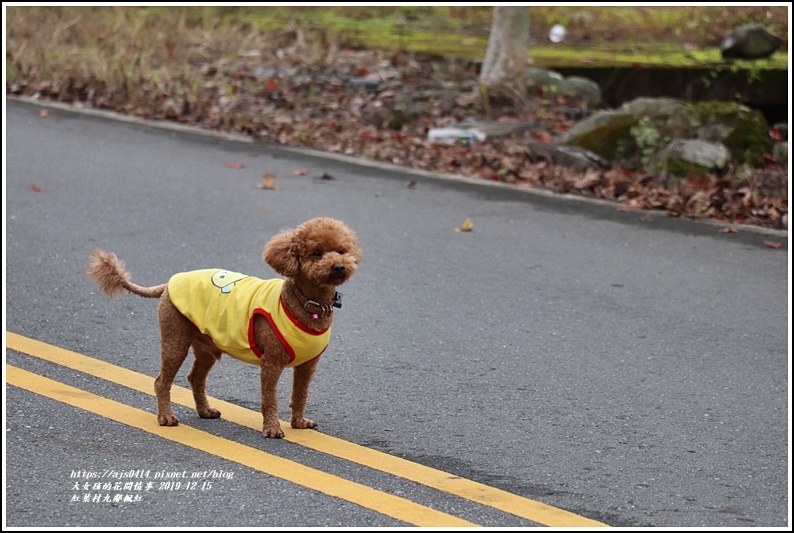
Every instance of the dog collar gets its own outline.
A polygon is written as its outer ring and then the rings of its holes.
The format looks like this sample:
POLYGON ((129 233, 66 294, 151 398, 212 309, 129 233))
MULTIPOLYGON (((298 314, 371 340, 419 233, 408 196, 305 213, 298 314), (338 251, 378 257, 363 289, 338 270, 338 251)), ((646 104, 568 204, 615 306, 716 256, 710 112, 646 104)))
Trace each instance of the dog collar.
POLYGON ((342 304, 341 303, 342 294, 338 292, 335 292, 333 302, 330 304, 323 304, 307 298, 299 291, 296 285, 292 284, 293 291, 298 298, 305 311, 310 314, 313 320, 316 320, 327 315, 332 315, 334 307, 341 308, 342 304))

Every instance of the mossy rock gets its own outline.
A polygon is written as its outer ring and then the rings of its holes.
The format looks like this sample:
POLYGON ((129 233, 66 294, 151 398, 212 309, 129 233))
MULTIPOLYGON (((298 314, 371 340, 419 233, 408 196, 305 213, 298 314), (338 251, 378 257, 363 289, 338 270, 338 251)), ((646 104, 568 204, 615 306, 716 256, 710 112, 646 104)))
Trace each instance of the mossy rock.
POLYGON ((588 109, 592 109, 601 103, 601 92, 600 87, 596 83, 589 79, 575 76, 571 76, 565 78, 558 83, 557 92, 571 101, 575 102, 588 109))
POLYGON ((731 152, 733 160, 740 164, 748 164, 755 167, 763 166, 765 162, 765 154, 772 152, 773 142, 769 134, 769 127, 763 115, 758 112, 736 103, 728 102, 704 102, 690 106, 688 113, 693 123, 697 128, 697 138, 712 142, 718 142, 722 144, 731 152))
POLYGON ((614 166, 629 168, 641 168, 651 159, 656 152, 664 148, 671 140, 677 136, 676 132, 689 124, 684 111, 670 108, 669 113, 646 114, 626 112, 622 110, 600 112, 574 126, 565 134, 554 141, 558 144, 577 146, 593 152, 608 161, 614 166))
POLYGON ((731 158, 731 154, 725 146, 698 139, 675 139, 657 155, 650 170, 656 169, 658 174, 667 176, 667 186, 674 186, 680 183, 680 178, 686 178, 691 175, 702 176, 714 171, 721 172, 731 158))
POLYGON ((688 104, 679 100, 671 98, 660 98, 640 97, 625 103, 619 108, 620 111, 636 115, 648 115, 669 114, 684 110, 688 104))
POLYGON ((625 147, 618 146, 621 140, 631 139, 630 130, 637 123, 637 119, 634 115, 617 111, 604 111, 595 114, 586 120, 575 125, 567 132, 555 140, 555 144, 576 146, 593 152, 609 162, 617 161, 620 149, 625 147))
POLYGON ((772 141, 768 134, 768 127, 762 114, 733 102, 712 102, 687 105, 668 99, 642 99, 627 104, 615 111, 600 112, 573 127, 554 142, 558 144, 577 146, 592 151, 616 166, 635 169, 645 167, 674 139, 698 139, 724 145, 732 155, 732 162, 761 166, 765 163, 765 155, 772 150, 772 141))
POLYGON ((536 88, 545 90, 549 87, 552 91, 556 90, 556 86, 563 80, 563 76, 559 73, 555 71, 547 69, 532 67, 528 67, 525 74, 524 83, 529 89, 536 88))

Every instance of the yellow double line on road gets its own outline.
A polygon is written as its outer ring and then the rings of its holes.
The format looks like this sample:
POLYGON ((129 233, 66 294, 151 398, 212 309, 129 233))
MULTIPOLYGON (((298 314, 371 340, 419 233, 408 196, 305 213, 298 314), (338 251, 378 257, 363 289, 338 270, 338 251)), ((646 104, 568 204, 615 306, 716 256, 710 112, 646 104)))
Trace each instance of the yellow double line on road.
MULTIPOLYGON (((13 385, 212 454, 269 474, 357 504, 361 506, 420 527, 449 527, 478 525, 462 519, 324 472, 213 435, 184 425, 163 428, 153 423, 152 414, 40 376, 7 364, 7 382, 13 385)), ((308 448, 396 476, 545 525, 555 527, 597 527, 605 524, 520 496, 314 431, 295 430, 282 421, 285 439, 308 448)), ((12 333, 6 332, 6 343, 8 348, 151 395, 153 390, 153 378, 89 357, 12 333)), ((261 427, 261 414, 221 400, 212 398, 213 406, 221 411, 225 420, 259 431, 261 427)), ((190 408, 194 406, 191 392, 183 387, 172 386, 172 401, 190 408)))

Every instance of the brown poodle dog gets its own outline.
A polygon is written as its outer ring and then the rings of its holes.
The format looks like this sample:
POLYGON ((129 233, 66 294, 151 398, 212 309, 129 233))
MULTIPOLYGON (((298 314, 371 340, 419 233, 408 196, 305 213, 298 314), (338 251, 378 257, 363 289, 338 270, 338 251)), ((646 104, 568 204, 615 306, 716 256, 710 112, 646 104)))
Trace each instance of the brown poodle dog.
POLYGON ((219 269, 212 269, 176 274, 165 284, 146 288, 131 282, 122 262, 114 254, 97 249, 92 252, 86 270, 103 292, 112 298, 117 293, 128 291, 143 297, 159 298, 158 317, 161 334, 161 370, 155 381, 158 423, 163 426, 177 426, 178 420, 172 411, 170 393, 173 380, 192 346, 195 359, 187 377, 192 389, 197 411, 201 418, 219 418, 221 413, 209 405, 206 393, 208 374, 215 362, 225 353, 261 367, 261 410, 263 417, 263 433, 266 438, 280 438, 284 436, 279 424, 276 386, 285 367, 294 367, 294 380, 290 403, 292 428, 315 428, 315 422, 304 417, 309 386, 320 358, 328 343, 334 307, 341 307, 341 296, 335 289, 355 273, 362 255, 356 234, 343 223, 331 218, 314 218, 291 230, 286 230, 273 237, 265 246, 263 258, 283 279, 264 280, 219 269))

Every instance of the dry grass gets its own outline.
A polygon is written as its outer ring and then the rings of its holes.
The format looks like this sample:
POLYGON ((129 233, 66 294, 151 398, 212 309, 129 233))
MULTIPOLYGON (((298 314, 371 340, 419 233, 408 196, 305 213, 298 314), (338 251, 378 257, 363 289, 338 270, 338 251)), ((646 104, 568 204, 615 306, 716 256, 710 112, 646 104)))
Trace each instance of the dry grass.
MULTIPOLYGON (((87 78, 92 76, 105 82, 109 88, 129 91, 131 82, 154 83, 161 78, 178 79, 191 69, 222 57, 232 57, 245 50, 271 50, 293 39, 314 45, 329 46, 328 40, 343 40, 356 26, 355 35, 366 40, 367 31, 378 32, 377 22, 391 27, 396 22, 402 24, 408 32, 430 30, 439 35, 473 31, 486 38, 491 11, 489 7, 432 7, 410 6, 378 7, 292 7, 288 8, 238 7, 27 7, 7 7, 7 79, 21 75, 42 79, 87 78)), ((539 6, 532 8, 532 35, 544 36, 551 24, 561 21, 567 25, 571 38, 581 43, 602 43, 620 41, 686 42, 695 46, 715 46, 730 26, 753 21, 762 21, 788 43, 788 7, 676 7, 588 8, 539 6)))
POLYGON ((66 7, 8 7, 7 44, 7 80, 11 82, 18 78, 50 81, 54 83, 73 83, 87 91, 100 87, 109 98, 136 100, 158 87, 164 95, 177 96, 183 92, 193 90, 197 69, 222 57, 236 57, 240 50, 267 48, 272 42, 267 35, 254 30, 242 31, 240 27, 230 24, 221 25, 211 28, 189 21, 187 9, 169 9, 112 7, 104 8, 66 7))

